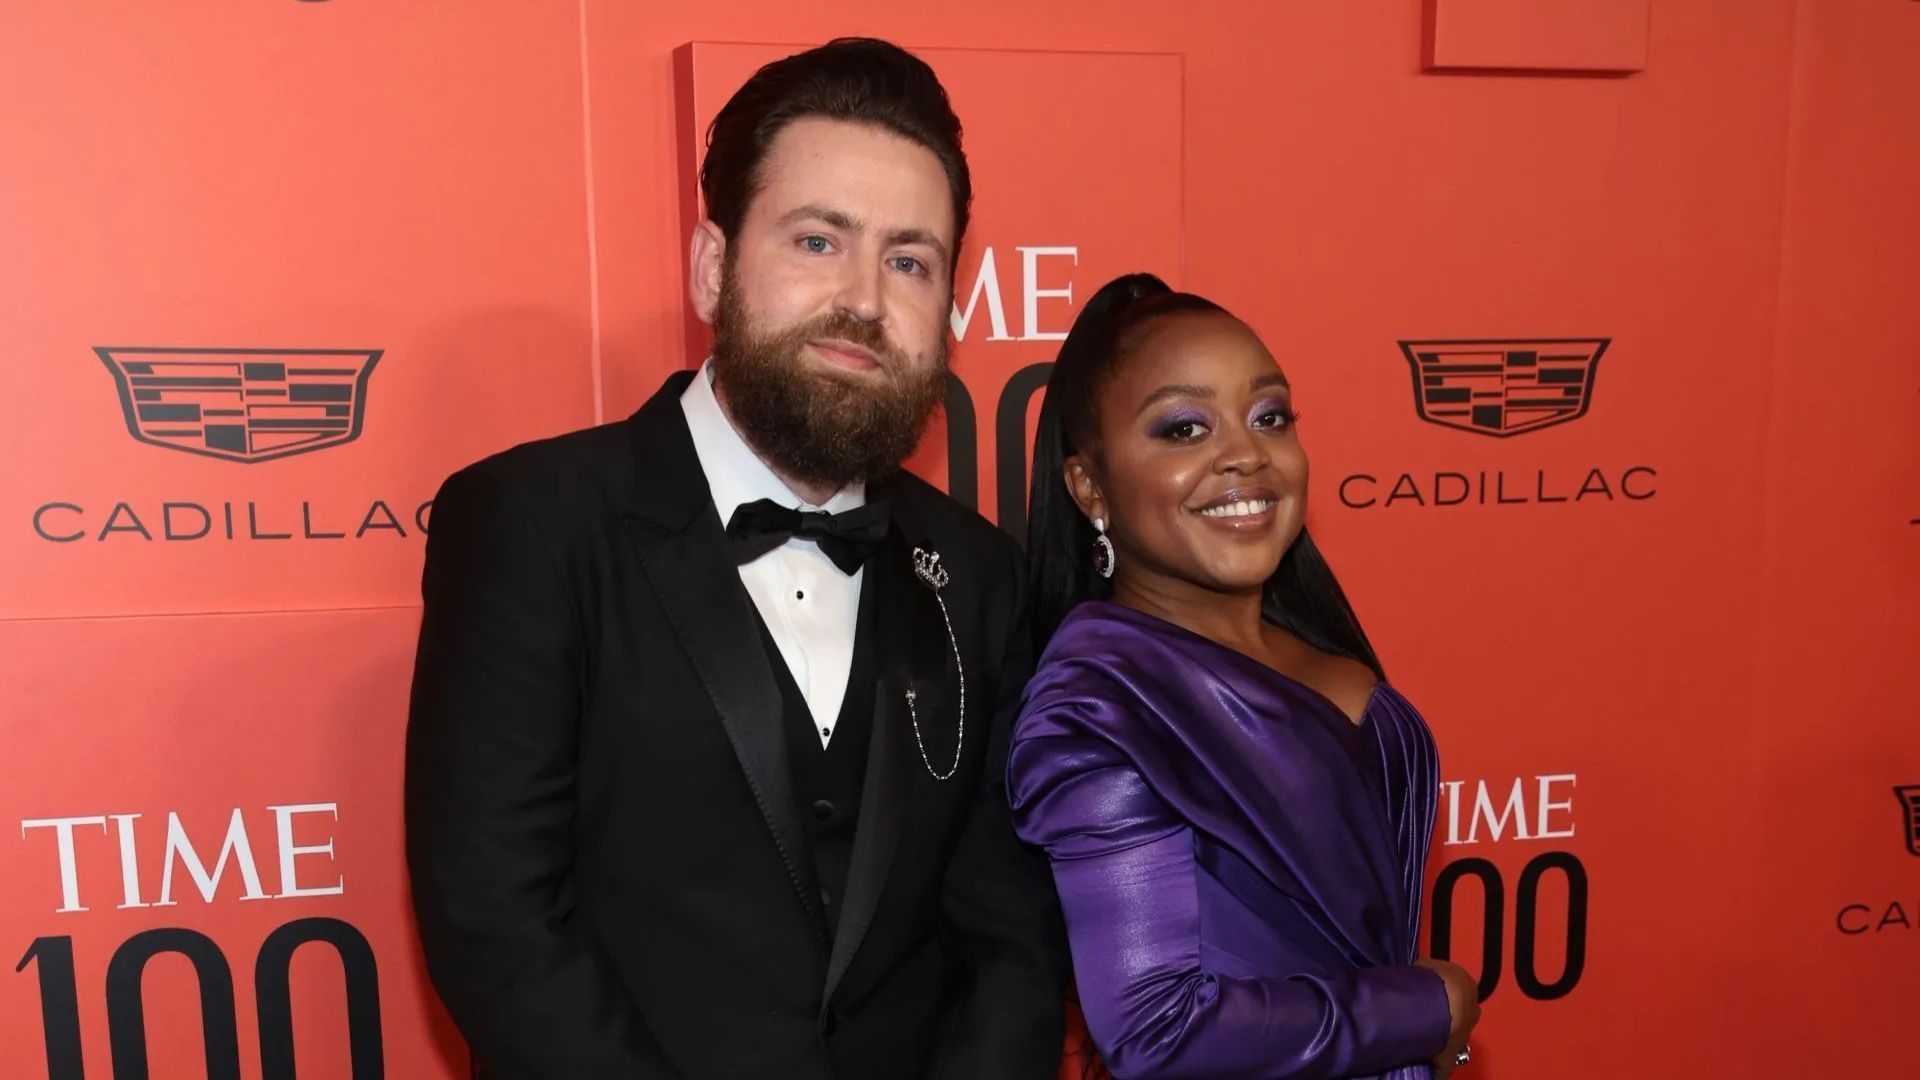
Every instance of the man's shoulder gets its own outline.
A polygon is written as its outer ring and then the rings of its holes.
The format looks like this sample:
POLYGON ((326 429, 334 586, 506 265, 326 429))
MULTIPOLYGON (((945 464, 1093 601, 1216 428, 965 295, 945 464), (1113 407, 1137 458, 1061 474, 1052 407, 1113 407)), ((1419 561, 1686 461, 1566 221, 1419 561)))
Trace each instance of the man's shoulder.
POLYGON ((943 550, 943 557, 960 557, 994 566, 1012 565, 1017 568, 1023 557, 1019 546, 1012 536, 989 521, 977 511, 911 473, 904 472, 890 480, 891 496, 897 503, 896 517, 910 541, 917 543, 951 544, 959 548, 952 556, 943 550))
POLYGON ((528 499, 541 502, 632 485, 633 457, 627 421, 622 420, 525 442, 488 455, 454 472, 442 490, 484 485, 516 499, 528 499))

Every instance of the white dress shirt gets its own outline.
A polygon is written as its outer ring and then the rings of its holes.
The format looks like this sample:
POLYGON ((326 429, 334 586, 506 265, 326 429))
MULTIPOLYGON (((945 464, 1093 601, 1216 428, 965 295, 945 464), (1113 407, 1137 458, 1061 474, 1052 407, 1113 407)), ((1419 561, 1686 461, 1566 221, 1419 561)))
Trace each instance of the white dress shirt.
MULTIPOLYGON (((795 538, 737 569, 738 573, 809 708, 824 749, 829 743, 848 686, 864 568, 848 576, 811 540, 795 538)), ((693 443, 723 527, 739 506, 762 499, 804 511, 843 512, 866 504, 864 483, 854 482, 817 507, 798 496, 756 455, 721 408, 712 388, 712 361, 707 362, 680 398, 693 443)))

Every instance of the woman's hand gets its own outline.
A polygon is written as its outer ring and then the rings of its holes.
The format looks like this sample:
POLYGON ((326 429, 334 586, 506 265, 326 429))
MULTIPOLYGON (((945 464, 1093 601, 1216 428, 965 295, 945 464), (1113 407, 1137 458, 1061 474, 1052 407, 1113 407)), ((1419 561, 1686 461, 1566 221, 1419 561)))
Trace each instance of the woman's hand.
POLYGON ((1462 968, 1448 961, 1426 958, 1415 963, 1437 973, 1445 983, 1450 1019, 1450 1029, 1447 1044, 1432 1062, 1435 1080, 1445 1080, 1454 1070, 1456 1056, 1467 1047, 1469 1035, 1480 1017, 1477 982, 1462 968))

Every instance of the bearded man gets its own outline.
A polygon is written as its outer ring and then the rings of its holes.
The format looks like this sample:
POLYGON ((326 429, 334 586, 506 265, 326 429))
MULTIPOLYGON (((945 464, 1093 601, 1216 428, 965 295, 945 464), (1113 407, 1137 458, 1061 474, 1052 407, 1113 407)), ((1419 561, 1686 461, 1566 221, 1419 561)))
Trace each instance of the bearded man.
POLYGON ((1012 541, 974 513, 900 469, 944 391, 953 273, 972 198, 958 121, 931 69, 885 42, 847 39, 765 66, 714 119, 701 179, 708 215, 690 238, 690 297, 714 332, 709 361, 675 376, 629 420, 515 448, 459 471, 436 496, 407 744, 407 851, 428 972, 485 1077, 569 1080, 903 1080, 1039 1080, 1053 1076, 1061 1049, 1065 948, 1047 865, 1014 838, 1003 787, 1009 727, 1031 666, 1021 557, 1012 541))

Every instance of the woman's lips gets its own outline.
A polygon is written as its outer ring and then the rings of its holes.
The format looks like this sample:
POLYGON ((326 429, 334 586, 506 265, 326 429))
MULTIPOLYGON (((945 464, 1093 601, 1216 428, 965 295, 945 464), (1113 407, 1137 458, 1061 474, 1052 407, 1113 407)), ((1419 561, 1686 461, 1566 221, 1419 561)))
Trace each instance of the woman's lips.
POLYGON ((1260 528, 1272 522, 1278 502, 1278 495, 1268 488, 1246 488, 1232 490, 1193 511, 1210 523, 1240 531, 1260 528))

